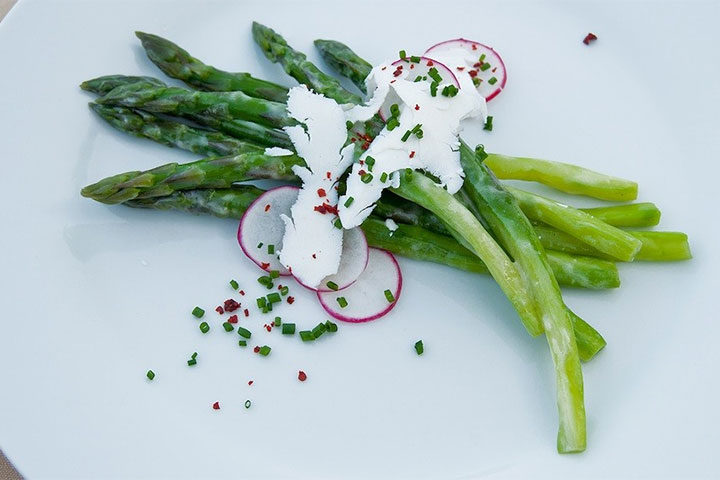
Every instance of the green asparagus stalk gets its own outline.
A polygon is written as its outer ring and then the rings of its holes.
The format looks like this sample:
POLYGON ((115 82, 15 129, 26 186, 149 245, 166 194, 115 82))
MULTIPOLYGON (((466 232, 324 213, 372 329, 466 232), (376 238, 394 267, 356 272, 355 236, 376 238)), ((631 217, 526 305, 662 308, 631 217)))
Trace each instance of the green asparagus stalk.
POLYGON ((631 201, 637 198, 638 183, 606 175, 578 166, 565 163, 522 157, 514 157, 497 154, 488 154, 485 163, 499 179, 527 180, 537 182, 567 193, 582 195, 609 201, 631 201))
POLYGON ((661 214, 660 210, 652 203, 636 203, 632 204, 605 207, 585 208, 583 211, 608 224, 617 227, 635 228, 644 227, 656 226, 659 222, 661 214))
POLYGON ((273 157, 259 153, 246 153, 237 155, 204 159, 184 164, 170 163, 144 172, 138 171, 129 172, 106 178, 81 190, 83 196, 107 204, 119 204, 129 200, 156 197, 169 195, 178 190, 186 190, 200 188, 229 188, 233 183, 259 179, 270 179, 291 181, 297 178, 291 169, 295 165, 304 165, 303 160, 295 155, 273 157))
POLYGON ((296 123, 288 116, 285 104, 252 97, 238 91, 234 92, 208 92, 192 91, 177 87, 163 86, 150 86, 141 82, 117 87, 98 99, 97 103, 105 105, 122 106, 130 108, 136 108, 156 113, 164 113, 183 116, 195 114, 208 114, 227 120, 239 119, 254 122, 271 127, 282 127, 296 123))
POLYGON ((270 82, 255 78, 248 73, 230 73, 205 64, 193 57, 185 50, 173 43, 159 36, 138 31, 134 33, 140 39, 149 59, 165 73, 172 78, 181 80, 190 86, 200 90, 211 91, 240 91, 250 96, 278 102, 285 102, 287 98, 288 88, 270 82))
POLYGON ((632 261, 643 244, 639 240, 621 230, 608 224, 589 214, 538 195, 532 194, 513 187, 506 187, 518 201, 523 212, 532 220, 545 223, 565 232, 591 246, 603 253, 617 259, 625 261, 632 261))
POLYGON ((343 88, 339 81, 319 70, 313 63, 308 61, 306 55, 290 47, 285 39, 273 30, 256 22, 253 22, 252 29, 253 38, 268 59, 275 63, 279 63, 287 73, 300 83, 304 84, 341 104, 357 104, 362 102, 361 98, 343 88))
POLYGON ((352 81, 363 93, 367 93, 365 84, 365 80, 373 66, 353 52, 348 46, 338 41, 317 39, 314 44, 327 64, 342 76, 352 81))
POLYGON ((111 125, 117 129, 131 134, 137 137, 146 138, 170 147, 178 148, 205 156, 219 156, 255 152, 263 152, 263 148, 253 143, 245 142, 221 133, 205 131, 170 120, 163 119, 147 112, 120 107, 113 107, 90 103, 89 107, 93 110, 111 125))
POLYGON ((135 76, 119 75, 109 75, 98 77, 85 81, 80 84, 81 89, 100 95, 105 95, 117 87, 135 84, 143 85, 147 87, 163 87, 167 85, 157 78, 145 76, 135 76))
POLYGON ((461 141, 460 156, 465 177, 464 188, 501 243, 519 266, 526 289, 533 296, 537 315, 545 332, 556 372, 557 402, 559 416, 558 451, 564 453, 583 451, 586 446, 586 434, 582 371, 577 345, 574 338, 572 321, 567 311, 556 279, 548 262, 545 252, 529 222, 510 193, 502 187, 483 161, 486 155, 481 147, 477 154, 461 141))
MULTIPOLYGON (((642 242, 642 246, 633 261, 678 261, 692 258, 687 235, 680 232, 648 231, 625 231, 629 234, 642 242)), ((584 255, 602 258, 608 257, 590 246, 563 232, 544 225, 535 225, 534 228, 545 248, 578 255, 584 255)))

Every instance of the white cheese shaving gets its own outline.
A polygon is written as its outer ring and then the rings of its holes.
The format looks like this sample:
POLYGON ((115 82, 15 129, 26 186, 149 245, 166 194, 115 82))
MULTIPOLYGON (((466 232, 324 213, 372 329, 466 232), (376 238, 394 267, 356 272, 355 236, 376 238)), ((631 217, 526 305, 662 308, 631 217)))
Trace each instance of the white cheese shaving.
POLYGON ((398 77, 393 74, 394 69, 388 63, 374 68, 366 81, 368 87, 375 86, 372 98, 363 106, 358 106, 346 112, 346 117, 354 121, 368 120, 384 103, 398 103, 400 111, 399 120, 400 125, 393 130, 383 129, 360 158, 363 163, 355 163, 347 181, 347 192, 340 200, 339 214, 345 229, 360 225, 370 214, 384 189, 398 186, 397 171, 406 168, 421 169, 438 178, 441 185, 451 193, 456 193, 463 184, 463 173, 460 161, 459 144, 460 123, 464 118, 477 117, 485 118, 486 112, 485 100, 474 87, 470 78, 461 81, 461 88, 456 96, 448 97, 441 95, 431 96, 429 82, 415 82, 408 79, 408 71, 398 77), (412 135, 403 142, 403 135, 417 125, 422 125, 423 138, 412 135), (376 161, 371 170, 364 162, 369 155, 376 161), (354 198, 349 206, 345 206, 348 197, 354 198), (373 178, 365 177, 369 172, 373 178), (383 173, 387 176, 383 183, 383 173))
POLYGON ((342 231, 333 225, 337 217, 322 206, 328 204, 333 209, 337 206, 338 196, 336 185, 338 179, 353 161, 353 144, 343 148, 347 138, 344 112, 336 102, 321 95, 311 92, 303 85, 291 89, 288 96, 288 114, 303 125, 291 126, 284 129, 290 138, 297 152, 305 161, 307 167, 294 166, 293 170, 303 182, 297 201, 291 208, 291 217, 282 216, 286 226, 282 249, 279 254, 279 259, 301 283, 316 288, 326 276, 337 273, 342 250, 342 231))
POLYGON ((287 149, 279 147, 268 147, 264 150, 264 154, 270 156, 277 157, 291 155, 293 154, 293 152, 287 149))
POLYGON ((397 224, 393 219, 389 218, 385 220, 385 226, 391 231, 390 235, 398 229, 398 225, 397 224))

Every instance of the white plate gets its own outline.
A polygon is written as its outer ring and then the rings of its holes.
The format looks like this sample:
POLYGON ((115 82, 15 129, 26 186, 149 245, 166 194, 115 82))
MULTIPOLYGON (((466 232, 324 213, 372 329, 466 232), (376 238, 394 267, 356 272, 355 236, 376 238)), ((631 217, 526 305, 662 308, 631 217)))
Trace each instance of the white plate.
MULTIPOLYGON (((0 336, 0 447, 28 478, 76 477, 91 478, 452 478, 711 477, 720 474, 717 341, 718 231, 714 194, 718 176, 718 3, 625 3, 299 2, 46 2, 23 0, 0 26, 0 130, 2 257, 0 336), (85 104, 91 97, 76 87, 84 78, 113 73, 160 75, 144 55, 132 32, 137 29, 165 35, 208 63, 291 84, 253 45, 249 29, 253 18, 271 26, 317 61, 311 41, 318 37, 344 40, 373 62, 393 57, 399 49, 421 52, 436 41, 463 35, 496 46, 509 67, 509 87, 490 107, 496 121, 493 134, 470 130, 466 136, 496 151, 574 162, 641 182, 640 201, 655 201, 663 209, 662 229, 688 231, 696 259, 686 263, 621 265, 623 289, 607 292, 568 291, 567 303, 603 332, 610 346, 585 368, 589 445, 584 455, 560 456, 555 452, 556 419, 552 370, 544 339, 528 339, 507 301, 490 279, 403 259, 406 282, 400 305, 386 318, 366 325, 341 325, 338 334, 311 345, 259 329, 264 320, 254 314, 254 342, 274 347, 267 359, 238 348, 237 335, 224 333, 212 308, 231 294, 227 281, 235 277, 251 295, 260 293, 255 267, 242 256, 235 240, 235 222, 101 205, 79 197, 80 187, 107 175, 195 157, 120 134, 95 117, 85 104), (205 307, 214 329, 203 337, 189 311, 197 304, 205 307), (419 358, 412 349, 416 339, 424 339, 426 353, 419 358), (193 351, 199 351, 199 364, 190 370, 184 363, 193 351), (600 38, 589 48, 580 42, 589 30, 600 38), (151 384, 143 377, 149 367, 158 374, 151 384), (308 372, 308 382, 297 382, 298 369, 308 372)), ((284 319, 308 327, 326 318, 311 295, 294 286, 297 305, 278 311, 284 319)))

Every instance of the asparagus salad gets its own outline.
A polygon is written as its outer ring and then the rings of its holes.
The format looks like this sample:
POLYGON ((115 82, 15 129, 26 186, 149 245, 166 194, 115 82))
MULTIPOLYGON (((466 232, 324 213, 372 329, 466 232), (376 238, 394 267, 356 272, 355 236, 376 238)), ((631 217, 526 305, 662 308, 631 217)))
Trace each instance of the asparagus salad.
MULTIPOLYGON (((581 362, 589 362, 607 344, 599 332, 565 305, 560 286, 596 289, 618 288, 620 283, 615 262, 685 260, 691 258, 687 236, 676 232, 636 230, 657 225, 661 212, 651 203, 625 203, 580 209, 504 184, 499 180, 512 179, 536 182, 569 193, 612 202, 631 202, 637 198, 637 183, 554 161, 513 157, 486 151, 483 145, 468 145, 461 137, 462 125, 474 121, 492 131, 488 103, 504 91, 508 70, 499 54, 484 44, 466 39, 444 41, 418 53, 403 51, 375 67, 337 40, 315 40, 315 46, 330 67, 357 86, 357 93, 345 89, 337 79, 321 71, 274 30, 255 22, 251 30, 258 47, 300 84, 290 88, 241 73, 230 73, 202 63, 187 51, 159 36, 137 32, 148 57, 169 77, 183 81, 187 88, 171 86, 154 77, 108 75, 83 82, 80 87, 99 96, 89 105, 101 117, 117 129, 173 147, 189 150, 205 158, 185 164, 169 163, 146 171, 119 173, 82 189, 83 196, 106 204, 122 204, 134 208, 183 211, 239 220, 238 243, 247 257, 263 271, 258 281, 272 292, 257 299, 257 308, 266 315, 277 302, 293 303, 287 283, 291 279, 316 292, 320 306, 334 319, 363 323, 386 315, 399 301, 402 291, 402 272, 394 254, 492 276, 514 308, 530 336, 545 335, 555 368, 558 422, 557 448, 562 453, 585 451, 587 439, 581 362), (263 192, 252 181, 271 178, 286 184, 263 192)), ((332 321, 298 333, 303 342, 338 329, 332 321)), ((248 309, 231 299, 216 309, 220 315, 238 310, 241 318, 250 316, 248 309)), ((282 334, 295 334, 295 325, 277 318, 264 326, 282 328, 282 334)), ((240 346, 245 346, 252 333, 239 325, 240 346)), ((234 331, 239 316, 234 314, 222 326, 234 331)), ((270 354, 270 346, 255 347, 258 354, 270 354)), ((421 340, 414 345, 418 356, 425 350, 421 340)), ((204 334, 210 328, 206 321, 199 325, 204 334)))

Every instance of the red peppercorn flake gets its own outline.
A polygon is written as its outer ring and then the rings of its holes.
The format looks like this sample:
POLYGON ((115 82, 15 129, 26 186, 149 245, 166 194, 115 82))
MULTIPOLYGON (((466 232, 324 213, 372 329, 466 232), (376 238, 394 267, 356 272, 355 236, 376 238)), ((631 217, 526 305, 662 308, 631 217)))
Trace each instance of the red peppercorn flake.
POLYGON ((416 104, 414 108, 416 111, 420 109, 420 108, 419 104, 416 104))
POLYGON ((288 296, 290 297, 287 297, 287 303, 289 304, 293 304, 295 300, 296 299, 292 296, 288 296))
POLYGON ((238 323, 238 317, 235 313, 235 315, 230 316, 227 320, 228 323, 234 324, 238 323))
POLYGON ((476 70, 471 70, 467 73, 473 78, 474 78, 478 75, 478 71, 476 70))
POLYGON ((465 67, 459 66, 457 67, 456 67, 458 71, 464 71, 465 69, 465 67))
POLYGON ((411 151, 409 155, 409 158, 413 158, 415 155, 415 151, 411 151))
POLYGON ((483 63, 484 62, 478 62, 474 64, 473 63, 473 68, 477 68, 476 69, 481 67, 483 63))
POLYGON ((272 330, 272 325, 266 324, 265 326, 264 324, 264 328, 269 332, 273 331, 272 330))
POLYGON ((217 306, 215 310, 218 314, 222 315, 224 312, 223 307, 221 306, 217 306))
POLYGON ((365 175, 367 172, 363 169, 361 169, 358 171, 358 175, 361 176, 365 175))
POLYGON ((260 265, 263 270, 267 270, 270 266, 270 263, 264 262, 262 262, 261 265, 260 265))
POLYGON ((232 312, 239 309, 241 306, 238 302, 233 299, 227 299, 224 303, 224 308, 226 312, 232 312))
POLYGON ((260 347, 259 346, 255 346, 253 350, 255 354, 256 353, 259 353, 260 349, 260 347))
POLYGON ((248 380, 248 385, 251 386, 252 386, 254 382, 255 381, 251 380, 249 382, 248 380))
POLYGON ((361 147, 362 150, 368 150, 369 146, 370 148, 370 144, 369 142, 365 142, 361 147))
POLYGON ((396 79, 394 79, 390 81, 391 85, 393 83, 395 83, 396 79))
POLYGON ((244 296, 245 294, 244 290, 240 290, 239 293, 240 295, 244 296))
POLYGON ((594 34, 592 33, 588 33, 583 40, 584 45, 588 45, 592 42, 596 41, 598 37, 594 34))
POLYGON ((327 179, 331 179, 332 175, 330 171, 327 171, 326 174, 327 179))
POLYGON ((432 60, 428 60, 426 64, 428 67, 432 67, 434 64, 432 60))
POLYGON ((298 380, 302 382, 306 381, 307 377, 306 373, 304 371, 300 370, 298 373, 298 380))
POLYGON ((283 286, 282 284, 278 284, 278 285, 277 289, 280 290, 282 290, 283 286))
POLYGON ((248 309, 244 309, 244 311, 243 312, 245 317, 249 317, 249 311, 248 309))
POLYGON ((270 209, 272 207, 268 204, 267 204, 264 209, 265 212, 268 212, 270 209))
POLYGON ((383 66, 381 69, 382 71, 383 69, 383 71, 387 69, 387 66, 383 66))
POLYGON ((217 401, 213 403, 212 407, 214 410, 218 410, 220 409, 220 405, 217 401))
POLYGON ((319 188, 317 191, 318 196, 320 197, 324 197, 326 196, 326 192, 323 188, 319 188))
POLYGON ((414 64, 410 64, 410 69, 414 69, 415 67, 415 65, 414 64))
POLYGON ((393 71, 393 76, 397 77, 402 74, 402 70, 400 69, 393 71))
POLYGON ((351 137, 351 142, 355 143, 357 139, 353 137, 352 139, 351 137))
POLYGON ((473 43, 474 44, 471 44, 472 51, 473 50, 477 50, 477 45, 473 43))

